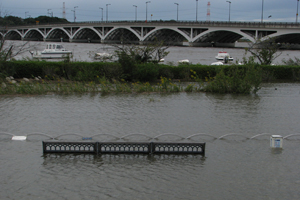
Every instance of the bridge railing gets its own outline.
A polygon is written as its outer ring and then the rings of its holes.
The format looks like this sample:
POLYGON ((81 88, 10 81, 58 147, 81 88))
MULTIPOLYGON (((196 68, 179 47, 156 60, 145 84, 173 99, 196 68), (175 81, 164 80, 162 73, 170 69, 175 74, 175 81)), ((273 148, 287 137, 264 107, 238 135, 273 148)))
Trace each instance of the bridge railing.
POLYGON ((84 25, 82 24, 91 25, 102 25, 107 26, 105 25, 127 24, 138 25, 142 26, 149 25, 155 25, 176 26, 180 25, 185 26, 215 26, 238 27, 258 27, 265 28, 263 27, 286 28, 298 28, 300 27, 300 23, 284 22, 262 22, 264 23, 258 22, 236 21, 230 21, 232 22, 226 21, 173 21, 175 20, 165 21, 160 20, 158 21, 146 21, 148 22, 141 20, 137 21, 133 20, 119 20, 117 21, 84 21, 80 22, 58 23, 46 23, 32 24, 28 24, 15 26, 4 26, 0 27, 0 29, 12 29, 18 27, 18 28, 23 27, 33 27, 56 26, 60 27, 63 26, 67 26, 84 25))
POLYGON ((128 23, 147 24, 145 23, 154 24, 169 24, 176 25, 180 24, 195 25, 230 25, 235 25, 239 26, 244 25, 263 26, 293 26, 300 27, 300 23, 282 22, 262 22, 264 23, 259 22, 241 21, 193 21, 154 21, 156 20, 146 22, 141 20, 137 21, 132 20, 132 21, 125 20, 123 21, 107 21, 109 22, 101 21, 89 21, 75 22, 78 24, 102 24, 100 23, 106 24, 110 24, 122 23, 120 24, 128 23))

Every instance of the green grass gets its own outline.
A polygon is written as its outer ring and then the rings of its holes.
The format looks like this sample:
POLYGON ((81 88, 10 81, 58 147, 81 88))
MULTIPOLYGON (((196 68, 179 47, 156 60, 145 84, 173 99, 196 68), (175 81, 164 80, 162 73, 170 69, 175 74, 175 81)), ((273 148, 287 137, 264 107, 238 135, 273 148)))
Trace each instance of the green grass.
POLYGON ((261 68, 256 67, 240 68, 238 66, 226 71, 222 68, 215 77, 211 77, 208 71, 204 81, 200 78, 194 70, 190 70, 190 80, 194 81, 185 86, 180 81, 176 83, 169 78, 164 77, 160 77, 160 80, 156 83, 129 82, 114 80, 109 81, 105 76, 101 77, 95 77, 95 81, 91 81, 87 82, 83 81, 67 81, 63 79, 44 77, 47 79, 33 79, 29 81, 19 80, 15 83, 8 79, 3 79, 0 83, 2 82, 0 89, 0 95, 26 94, 37 95, 53 93, 57 94, 94 93, 108 94, 113 93, 150 93, 155 92, 162 93, 191 92, 203 92, 226 93, 239 93, 248 94, 252 92, 256 93, 260 88, 262 76, 261 68))

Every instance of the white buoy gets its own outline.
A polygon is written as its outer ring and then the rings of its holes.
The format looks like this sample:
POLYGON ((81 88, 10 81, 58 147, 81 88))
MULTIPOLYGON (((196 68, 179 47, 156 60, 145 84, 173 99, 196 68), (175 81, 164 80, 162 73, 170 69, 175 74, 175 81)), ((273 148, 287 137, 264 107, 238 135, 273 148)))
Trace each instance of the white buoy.
POLYGON ((270 142, 270 147, 273 148, 282 148, 283 144, 283 137, 280 135, 271 135, 270 142))
POLYGON ((183 59, 185 60, 179 60, 178 63, 181 64, 189 63, 189 60, 187 59, 183 59))
POLYGON ((27 138, 27 136, 14 136, 13 135, 12 140, 21 141, 25 141, 27 138))
POLYGON ((223 65, 223 62, 218 61, 218 62, 211 63, 211 65, 223 65))

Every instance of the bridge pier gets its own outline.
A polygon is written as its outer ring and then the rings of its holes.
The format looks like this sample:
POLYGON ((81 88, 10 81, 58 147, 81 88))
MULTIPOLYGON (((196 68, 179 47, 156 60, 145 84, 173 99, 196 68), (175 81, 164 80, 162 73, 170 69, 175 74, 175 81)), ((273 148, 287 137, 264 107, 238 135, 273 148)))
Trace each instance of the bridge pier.
POLYGON ((212 43, 197 43, 189 42, 189 46, 192 47, 212 47, 212 43))
MULTIPOLYGON (((166 42, 165 45, 180 46, 188 46, 183 44, 185 43, 185 42, 166 42)), ((145 45, 155 43, 154 41, 140 41, 136 44, 143 45, 145 45)))
POLYGON ((232 48, 230 47, 235 47, 235 43, 219 43, 215 42, 201 43, 195 43, 191 42, 190 41, 189 46, 194 47, 227 47, 232 48))
POLYGON ((42 41, 42 39, 40 38, 21 38, 22 41, 42 41))
POLYGON ((50 39, 45 39, 44 37, 43 41, 46 42, 61 42, 61 39, 60 38, 50 39))
POLYGON ((214 43, 214 47, 235 47, 235 43, 214 43))
POLYGON ((118 40, 102 40, 101 43, 104 44, 136 44, 137 45, 141 43, 138 41, 127 41, 123 43, 122 41, 118 40))

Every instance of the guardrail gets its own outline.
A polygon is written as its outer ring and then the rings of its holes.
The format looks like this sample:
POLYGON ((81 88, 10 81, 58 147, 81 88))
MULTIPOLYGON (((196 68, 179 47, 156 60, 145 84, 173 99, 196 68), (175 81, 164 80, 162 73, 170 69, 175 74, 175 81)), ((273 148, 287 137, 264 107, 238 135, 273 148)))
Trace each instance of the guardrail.
POLYGON ((71 26, 87 24, 90 25, 94 24, 95 25, 101 24, 102 25, 114 25, 121 24, 142 25, 140 26, 150 25, 154 26, 155 25, 178 25, 193 26, 197 25, 204 26, 227 26, 238 27, 242 26, 249 27, 275 27, 280 28, 278 27, 287 28, 285 27, 295 28, 300 27, 300 23, 286 22, 264 22, 238 21, 184 21, 159 21, 161 20, 155 21, 147 21, 147 22, 143 20, 135 21, 125 20, 121 20, 119 21, 84 21, 80 22, 58 23, 57 22, 51 23, 28 24, 19 25, 3 26, 1 26, 0 29, 14 28, 21 27, 30 27, 35 26, 33 27, 55 26, 64 26, 68 27, 71 26))
POLYGON ((43 141, 43 153, 82 153, 105 154, 198 154, 205 155, 205 143, 188 143, 182 142, 178 143, 172 142, 76 142, 54 141, 43 141))

